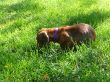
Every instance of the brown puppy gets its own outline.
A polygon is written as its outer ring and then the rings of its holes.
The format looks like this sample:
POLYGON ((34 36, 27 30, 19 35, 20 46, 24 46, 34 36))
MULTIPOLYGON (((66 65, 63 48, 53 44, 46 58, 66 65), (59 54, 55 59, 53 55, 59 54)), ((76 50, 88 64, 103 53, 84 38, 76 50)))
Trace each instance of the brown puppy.
POLYGON ((46 44, 50 43, 52 40, 52 42, 56 42, 59 43, 62 49, 68 49, 66 48, 72 49, 73 45, 75 49, 75 45, 80 45, 82 43, 86 43, 90 41, 94 41, 96 37, 95 31, 94 30, 91 26, 87 24, 82 23, 80 24, 76 24, 71 26, 67 26, 58 28, 44 28, 39 31, 37 35, 37 42, 39 47, 41 47, 46 44))

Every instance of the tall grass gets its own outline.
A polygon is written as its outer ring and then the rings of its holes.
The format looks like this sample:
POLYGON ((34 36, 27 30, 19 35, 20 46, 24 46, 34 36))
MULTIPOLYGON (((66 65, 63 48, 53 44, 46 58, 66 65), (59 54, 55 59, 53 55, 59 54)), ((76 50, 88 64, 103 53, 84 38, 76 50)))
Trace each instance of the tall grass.
POLYGON ((110 80, 110 37, 109 39, 110 33, 110 4, 109 0, 55 0, 1 0, 0 3, 0 82, 46 82, 44 81, 51 82, 109 82, 110 80), (44 48, 42 49, 42 53, 38 53, 37 51, 36 44, 37 43, 36 38, 36 34, 39 29, 45 27, 47 28, 64 26, 67 25, 71 25, 79 23, 83 23, 81 22, 90 24, 95 29, 97 37, 96 36, 96 41, 92 43, 90 47, 86 47, 85 45, 80 46, 76 52, 71 51, 67 52, 61 50, 58 44, 51 43, 50 48, 44 48))

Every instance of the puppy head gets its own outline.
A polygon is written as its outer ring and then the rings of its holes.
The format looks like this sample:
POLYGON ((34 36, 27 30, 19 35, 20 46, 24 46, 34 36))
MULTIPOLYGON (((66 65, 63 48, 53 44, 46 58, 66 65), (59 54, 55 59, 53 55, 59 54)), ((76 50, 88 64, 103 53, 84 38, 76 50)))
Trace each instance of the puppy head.
POLYGON ((40 47, 41 47, 49 42, 49 37, 46 31, 40 31, 37 35, 37 42, 40 47))

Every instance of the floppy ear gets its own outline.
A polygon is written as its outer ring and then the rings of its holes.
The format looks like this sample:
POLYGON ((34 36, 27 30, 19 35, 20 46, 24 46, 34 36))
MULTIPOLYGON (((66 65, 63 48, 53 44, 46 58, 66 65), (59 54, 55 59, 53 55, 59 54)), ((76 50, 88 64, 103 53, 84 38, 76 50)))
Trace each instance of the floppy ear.
POLYGON ((48 37, 47 32, 40 32, 39 34, 38 32, 37 38, 37 42, 40 47, 41 47, 47 43, 49 42, 49 35, 48 37))

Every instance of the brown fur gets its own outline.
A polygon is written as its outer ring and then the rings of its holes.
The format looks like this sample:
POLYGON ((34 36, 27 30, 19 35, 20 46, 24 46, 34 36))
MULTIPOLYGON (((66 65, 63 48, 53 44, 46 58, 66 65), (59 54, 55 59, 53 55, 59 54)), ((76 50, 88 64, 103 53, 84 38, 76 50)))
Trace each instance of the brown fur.
POLYGON ((73 45, 75 49, 75 45, 80 45, 78 44, 85 43, 90 41, 94 41, 96 37, 95 31, 94 30, 91 26, 87 24, 81 23, 82 24, 77 24, 70 26, 60 27, 57 32, 56 36, 56 40, 54 40, 54 32, 55 28, 44 28, 39 31, 37 35, 37 39, 38 43, 37 41, 39 47, 41 47, 46 44, 50 43, 52 40, 52 42, 56 42, 59 43, 62 49, 68 49, 66 48, 72 49, 73 45))

